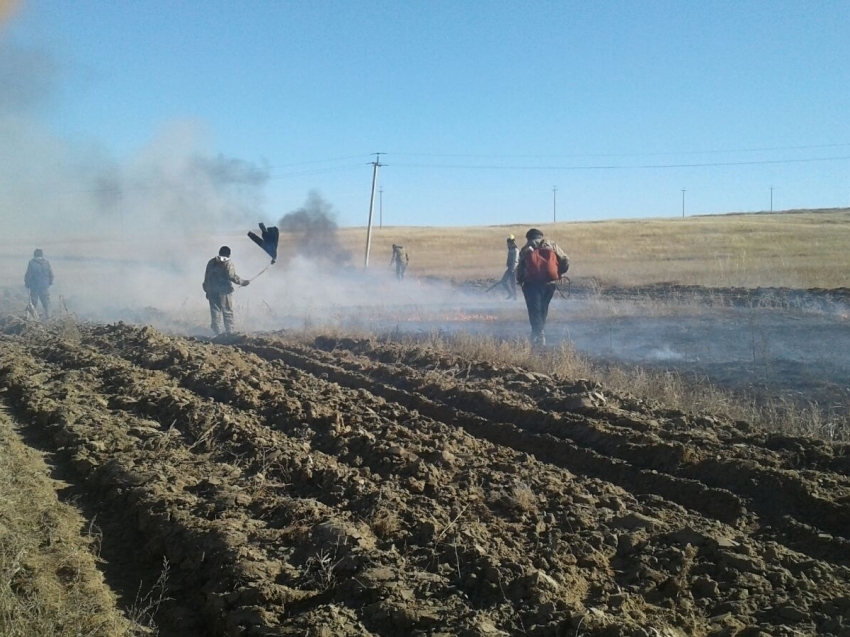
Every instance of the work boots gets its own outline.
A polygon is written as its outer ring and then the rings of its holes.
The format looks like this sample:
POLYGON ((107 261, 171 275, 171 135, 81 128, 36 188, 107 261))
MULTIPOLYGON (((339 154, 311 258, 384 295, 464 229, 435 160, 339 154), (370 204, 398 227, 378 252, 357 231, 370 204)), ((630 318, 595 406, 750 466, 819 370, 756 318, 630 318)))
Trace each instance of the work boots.
POLYGON ((542 331, 538 334, 532 334, 531 339, 531 343, 533 348, 542 348, 546 346, 546 340, 545 335, 542 331))

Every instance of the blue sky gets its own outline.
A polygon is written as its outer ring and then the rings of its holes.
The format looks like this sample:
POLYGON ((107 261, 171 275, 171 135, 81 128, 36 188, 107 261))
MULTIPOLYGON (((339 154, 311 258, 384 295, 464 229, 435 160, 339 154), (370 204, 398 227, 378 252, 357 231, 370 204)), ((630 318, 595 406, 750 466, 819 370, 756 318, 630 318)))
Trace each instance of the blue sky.
MULTIPOLYGON (((71 210, 86 205, 78 193, 96 190, 91 184, 119 183, 126 198, 132 190, 157 190, 182 156, 220 157, 268 177, 229 189, 249 218, 273 220, 303 204, 312 189, 334 207, 340 225, 365 225, 368 212, 374 152, 382 152, 380 176, 384 225, 482 225, 552 221, 555 187, 558 221, 637 217, 681 216, 684 189, 686 215, 761 210, 778 209, 850 206, 850 2, 684 1, 299 1, 21 0, 0 25, 0 55, 8 58, 0 78, 0 115, 5 82, 21 98, 4 109, 16 124, 0 129, 20 147, 42 149, 28 160, 6 158, 17 182, 0 181, 0 197, 37 213, 41 206, 71 210)), ((180 205, 192 207, 192 187, 180 192, 180 205)))

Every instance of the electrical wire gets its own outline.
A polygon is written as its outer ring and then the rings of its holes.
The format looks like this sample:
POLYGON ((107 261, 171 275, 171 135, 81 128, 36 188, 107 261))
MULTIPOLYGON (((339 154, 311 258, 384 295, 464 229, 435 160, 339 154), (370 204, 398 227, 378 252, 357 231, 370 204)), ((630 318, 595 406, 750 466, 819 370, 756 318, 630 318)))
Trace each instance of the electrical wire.
POLYGON ((482 170, 512 170, 519 171, 552 170, 575 171, 604 170, 655 169, 718 167, 731 166, 764 165, 820 162, 849 160, 850 156, 835 156, 833 157, 803 158, 772 160, 763 160, 716 162, 688 163, 614 165, 616 164, 580 165, 507 165, 489 164, 485 165, 455 164, 411 164, 394 162, 393 166, 397 168, 465 169, 482 170))
POLYGON ((790 146, 750 148, 677 151, 620 153, 583 153, 561 154, 449 154, 427 153, 387 153, 397 157, 445 157, 510 158, 560 158, 565 157, 569 158, 590 157, 642 157, 688 155, 745 153, 756 152, 767 152, 791 150, 806 150, 850 147, 850 143, 835 143, 831 144, 790 146))

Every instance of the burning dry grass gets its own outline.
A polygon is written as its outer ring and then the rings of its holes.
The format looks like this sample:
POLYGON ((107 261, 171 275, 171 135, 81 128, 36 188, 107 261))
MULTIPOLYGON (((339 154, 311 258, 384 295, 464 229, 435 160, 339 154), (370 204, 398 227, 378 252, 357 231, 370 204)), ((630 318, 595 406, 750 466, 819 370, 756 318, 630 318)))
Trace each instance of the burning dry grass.
POLYGON ((80 515, 70 507, 57 502, 54 485, 46 474, 46 467, 39 456, 21 443, 5 413, 0 412, 0 633, 5 637, 115 637, 155 633, 126 620, 116 608, 114 598, 105 585, 96 564, 99 547, 99 533, 94 523, 86 527, 80 515))

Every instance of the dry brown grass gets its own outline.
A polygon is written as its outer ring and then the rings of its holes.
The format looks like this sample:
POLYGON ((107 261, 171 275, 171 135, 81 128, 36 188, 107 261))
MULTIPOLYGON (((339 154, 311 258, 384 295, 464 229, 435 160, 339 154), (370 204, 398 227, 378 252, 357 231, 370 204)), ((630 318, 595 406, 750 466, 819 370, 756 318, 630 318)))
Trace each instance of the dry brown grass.
MULTIPOLYGON (((662 282, 719 287, 850 287, 850 209, 749 214, 733 214, 691 217, 538 224, 539 228, 565 248, 571 259, 570 277, 576 282, 609 285, 636 286, 662 282)), ((522 239, 530 224, 455 228, 411 227, 387 227, 373 232, 370 262, 374 268, 389 267, 392 242, 404 244, 411 256, 409 275, 425 277, 432 276, 458 281, 499 277, 504 266, 506 236, 511 233, 522 239)), ((362 266, 365 246, 365 228, 348 228, 340 231, 341 242, 354 254, 355 266, 362 266)))
POLYGON ((537 497, 532 488, 526 483, 522 482, 513 486, 508 497, 509 504, 515 509, 524 513, 536 513, 538 509, 538 502, 537 497))
MULTIPOLYGON (((727 214, 681 218, 665 218, 466 227, 386 227, 373 229, 369 269, 390 271, 391 244, 400 243, 410 251, 410 277, 435 277, 459 281, 500 278, 504 268, 506 235, 515 234, 520 242, 530 225, 535 225, 566 249, 571 259, 570 277, 578 284, 636 286, 664 282, 715 287, 850 287, 850 209, 788 211, 780 213, 727 214)), ((63 281, 83 281, 92 278, 113 276, 109 264, 130 261, 182 267, 189 255, 213 255, 222 241, 233 246, 239 273, 250 277, 256 250, 241 231, 219 236, 195 235, 180 239, 178 251, 173 243, 159 243, 146 238, 92 237, 44 244, 47 258, 62 259, 61 274, 63 281), (84 260, 80 257, 100 259, 96 266, 84 260)), ((0 239, 0 286, 21 286, 24 271, 33 248, 8 237, 0 239)), ((351 268, 360 269, 364 265, 366 231, 363 227, 339 229, 338 236, 343 247, 351 252, 351 268)), ((294 253, 294 238, 284 232, 280 243, 281 265, 294 253)))
POLYGON ((387 509, 379 509, 373 516, 370 523, 372 529, 376 536, 384 539, 393 537, 401 528, 401 520, 395 513, 387 509))
POLYGON ((0 412, 0 635, 7 637, 115 637, 135 635, 153 635, 153 631, 127 621, 117 608, 114 596, 106 586, 96 566, 100 536, 94 523, 86 524, 78 512, 57 500, 54 485, 40 456, 21 442, 4 412, 0 412))

